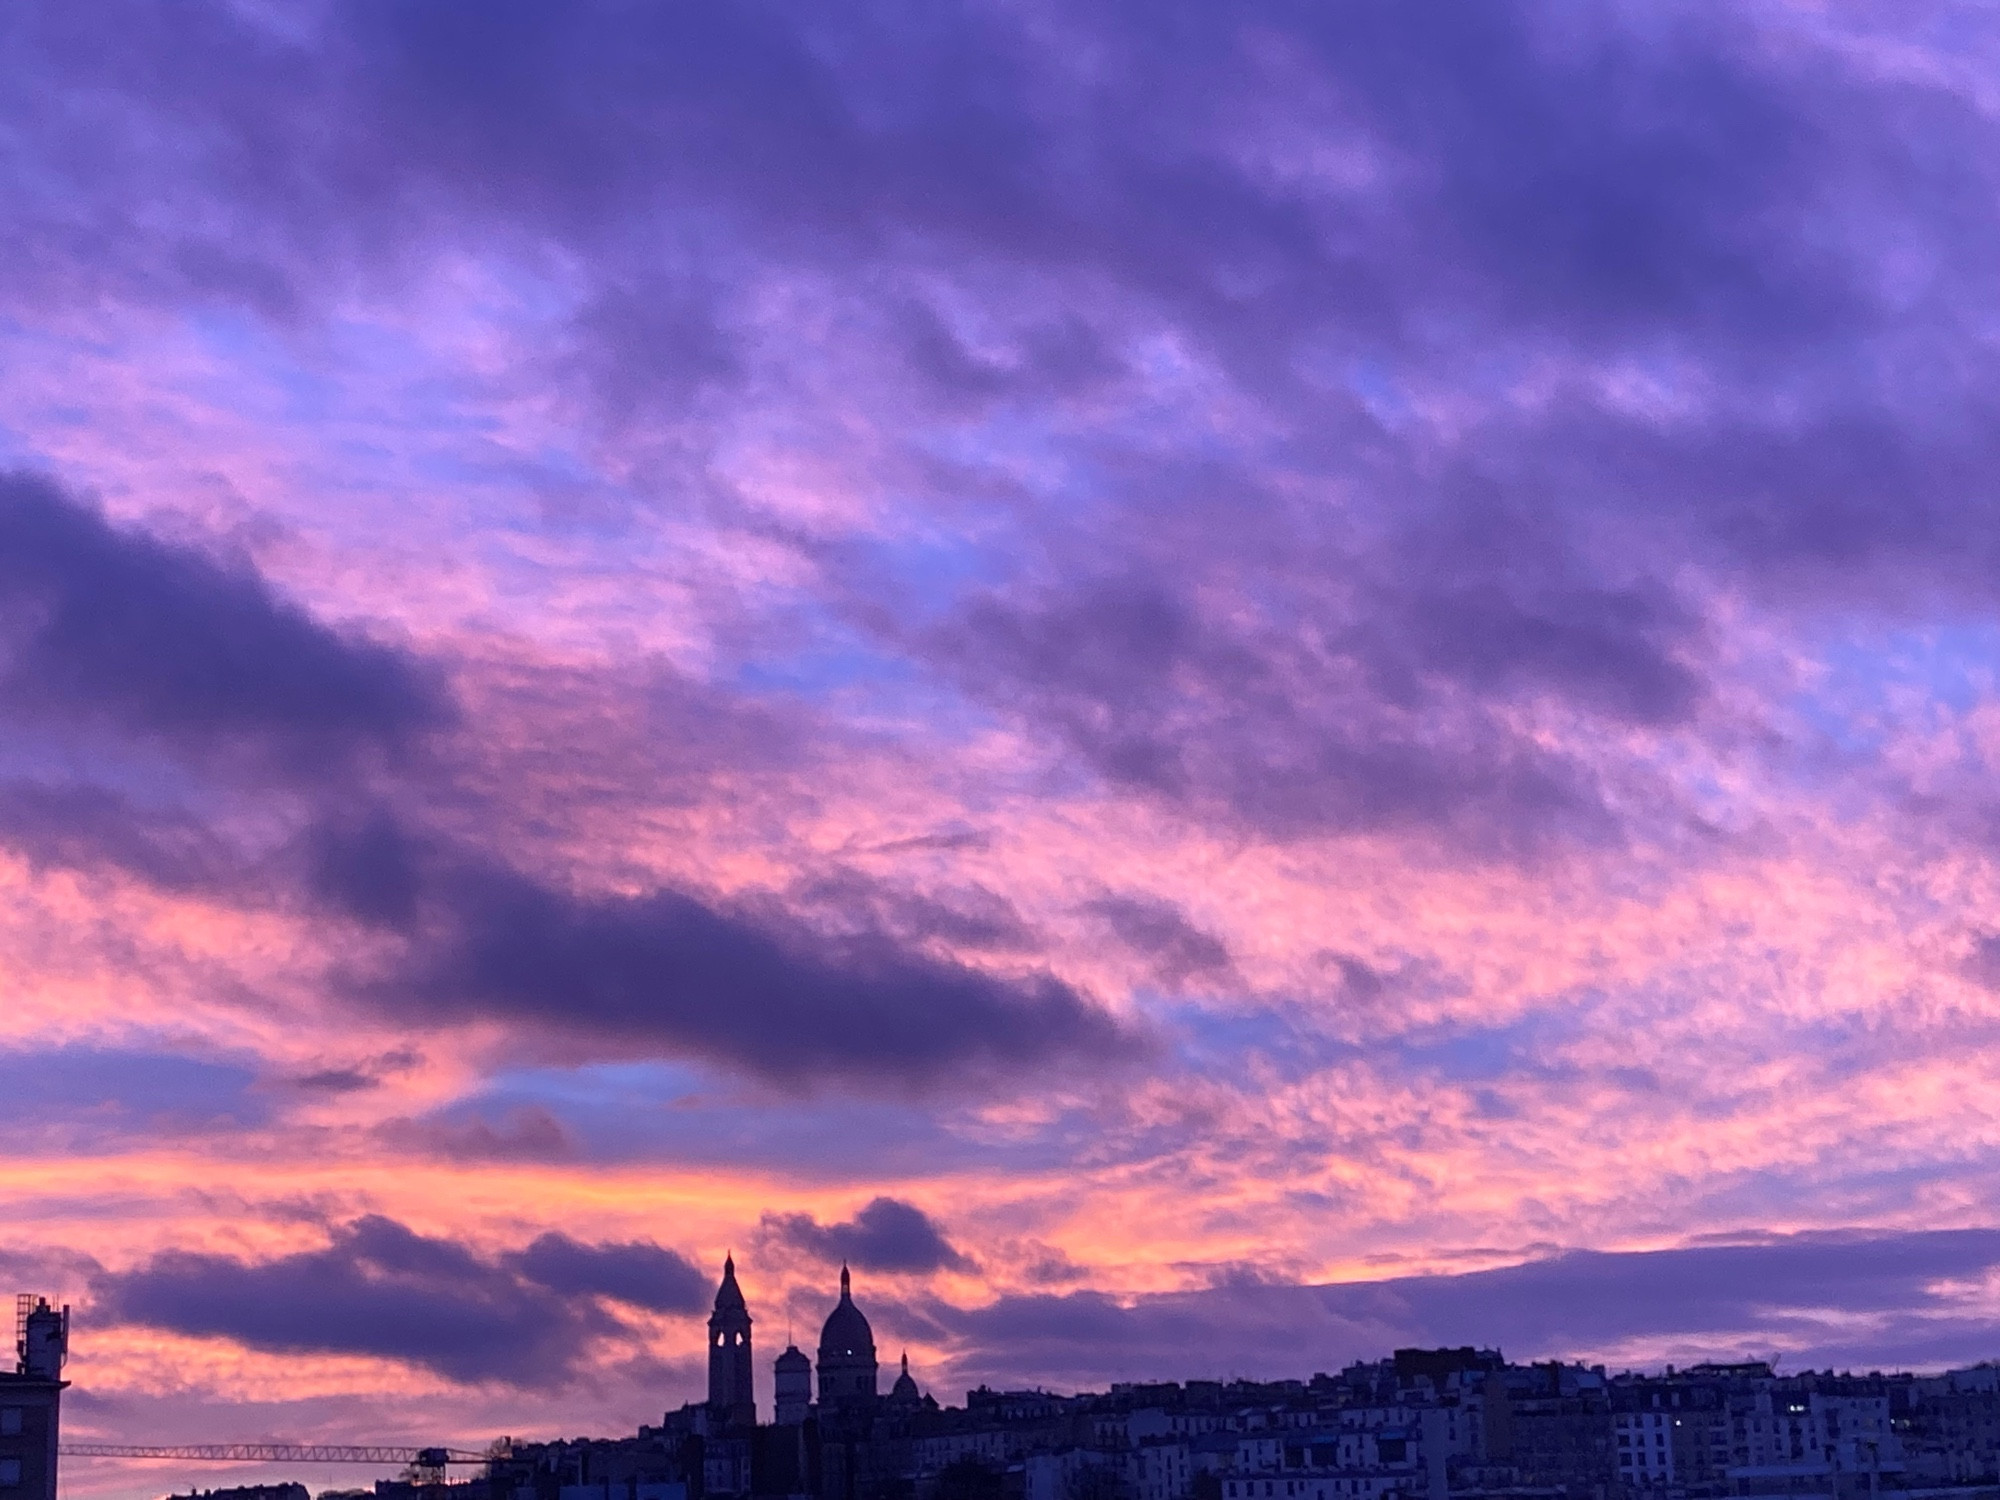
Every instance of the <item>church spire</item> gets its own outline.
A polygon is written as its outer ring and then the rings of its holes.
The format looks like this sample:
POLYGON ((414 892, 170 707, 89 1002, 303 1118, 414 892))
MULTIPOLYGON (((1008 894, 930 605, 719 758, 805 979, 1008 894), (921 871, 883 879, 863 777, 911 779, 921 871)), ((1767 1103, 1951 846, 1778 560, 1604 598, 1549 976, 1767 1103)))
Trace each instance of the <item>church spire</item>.
POLYGON ((745 1311, 745 1299, 736 1278, 732 1253, 726 1256, 722 1279, 718 1287, 714 1306, 717 1312, 745 1311))
POLYGON ((709 1343, 709 1405, 717 1420, 733 1428, 747 1428, 755 1424, 755 1411, 752 1387, 752 1319, 735 1273, 733 1251, 727 1255, 708 1325, 709 1343))
POLYGON ((843 1263, 840 1280, 841 1296, 843 1300, 851 1300, 851 1283, 850 1272, 847 1264, 843 1263))

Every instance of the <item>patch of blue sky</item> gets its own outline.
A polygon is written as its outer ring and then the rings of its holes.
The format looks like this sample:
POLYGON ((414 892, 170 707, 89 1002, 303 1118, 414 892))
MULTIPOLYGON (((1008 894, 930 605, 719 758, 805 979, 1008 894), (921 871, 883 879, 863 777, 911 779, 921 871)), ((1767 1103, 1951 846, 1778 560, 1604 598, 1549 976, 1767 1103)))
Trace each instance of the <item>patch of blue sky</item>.
POLYGON ((1394 431, 1407 426, 1416 415, 1416 411, 1386 364, 1376 359, 1362 358, 1348 361, 1340 371, 1339 384, 1359 399, 1366 410, 1385 428, 1394 431))
POLYGON ((1518 1021, 1498 1028, 1449 1028, 1394 1040, 1387 1048, 1409 1071, 1418 1071, 1454 1083, 1496 1083, 1544 1070, 1541 1027, 1536 1022, 1518 1021))
POLYGON ((842 1182, 990 1167, 1000 1158, 1018 1170, 1056 1170, 1072 1160, 1091 1130, 1082 1116, 1049 1122, 1031 1135, 996 1140, 979 1126, 975 1115, 935 1103, 845 1092, 801 1096, 780 1088, 722 1083, 688 1066, 647 1063, 590 1066, 572 1069, 517 1069, 499 1075, 432 1117, 450 1125, 482 1120, 498 1125, 519 1109, 544 1109, 562 1123, 587 1160, 610 1163, 648 1162, 772 1171, 810 1180, 842 1182))
POLYGON ((131 1048, 75 1045, 0 1053, 0 1096, 7 1101, 7 1133, 61 1136, 75 1145, 79 1137, 109 1139, 201 1130, 208 1127, 245 1128, 266 1124, 274 1114, 271 1100, 258 1090, 259 1072, 241 1064, 131 1048))
POLYGON ((1359 1062, 1404 1076, 1424 1076, 1453 1084, 1490 1084, 1510 1079, 1573 1075, 1575 1069, 1561 1058, 1566 1046, 1586 1033, 1589 996, 1574 1004, 1534 1012, 1494 1027, 1453 1023, 1390 1030, 1388 1025, 1364 1022, 1365 1032, 1343 1016, 1328 1020, 1323 1012, 1309 1007, 1280 1005, 1246 1009, 1211 1008, 1182 1001, 1147 1007, 1163 1028, 1182 1067, 1209 1078, 1276 1069, 1285 1077, 1300 1078, 1329 1067, 1359 1062))
POLYGON ((49 788, 82 787, 111 790, 141 808, 164 812, 219 805, 212 787, 194 769, 166 755, 150 753, 148 747, 128 748, 83 734, 32 725, 10 724, 7 735, 0 737, 0 782, 23 782, 49 788))
POLYGON ((1187 1072, 1210 1078, 1247 1073, 1251 1067, 1266 1068, 1274 1064, 1291 1077, 1366 1056, 1366 1050, 1357 1042, 1330 1035, 1311 1026, 1309 1016, 1294 1007, 1220 1008, 1156 998, 1141 1003, 1146 1015, 1161 1028, 1178 1063, 1187 1072))
POLYGON ((246 376, 266 398, 266 415, 303 427, 315 427, 344 412, 354 386, 341 375, 303 361, 300 350, 279 335, 272 325, 241 310, 210 306, 185 313, 186 328, 215 363, 208 377, 190 382, 190 388, 224 410, 242 406, 246 376))
MULTIPOLYGON (((24 432, 0 419, 0 466, 11 468, 39 466, 45 462, 45 454, 24 432)), ((48 414, 55 420, 81 425, 88 420, 88 413, 80 409, 55 409, 48 414)))
POLYGON ((818 699, 831 696, 882 695, 894 702, 909 692, 930 692, 915 664, 900 654, 878 647, 860 635, 829 620, 809 643, 787 653, 740 659, 720 675, 727 684, 749 693, 818 699))
MULTIPOLYGON (((37 434, 60 428, 95 433, 103 415, 87 403, 53 401, 15 414, 15 421, 0 419, 0 466, 53 469, 48 446, 37 434), (34 430, 16 424, 31 419, 34 430)), ((115 359, 119 351, 107 342, 71 335, 60 336, 0 317, 0 338, 8 349, 11 363, 24 369, 59 367, 82 352, 115 359)), ((60 382, 51 391, 65 388, 60 382)))
POLYGON ((1021 542, 1010 525, 995 524, 974 529, 937 526, 859 538, 850 546, 858 572, 893 592, 894 602, 909 624, 920 625, 940 620, 962 605, 970 594, 1004 584, 1019 568, 1023 553, 1021 542))
MULTIPOLYGON (((980 421, 937 428, 917 438, 915 446, 947 468, 978 475, 981 490, 990 489, 998 477, 1011 481, 1018 495, 1061 506, 1066 514, 1082 514, 1108 502, 1104 478, 1088 460, 1090 452, 1125 438, 1138 438, 1147 424, 1100 414, 1093 419, 1084 442, 1065 420, 1050 417, 1042 407, 1002 406, 980 421)), ((984 504, 977 509, 984 542, 1004 556, 1010 545, 1014 511, 1007 505, 984 504)), ((1196 440, 1196 433, 1181 432, 1174 442, 1178 449, 1196 440)), ((934 508, 940 513, 961 514, 966 507, 954 503, 934 508)))
POLYGON ((540 516, 520 478, 523 472, 549 483, 603 485, 603 479, 574 453, 552 447, 531 454, 512 451, 495 439, 500 425, 468 376, 448 365, 418 337, 392 324, 349 319, 316 326, 309 336, 291 336, 247 315, 210 309, 188 315, 187 328, 215 365, 209 378, 194 383, 194 392, 222 410, 250 407, 292 436, 299 459, 317 472, 320 483, 347 491, 399 488, 413 482, 456 485, 505 481, 524 494, 517 520, 530 523, 540 516))
POLYGON ((1992 698, 2000 681, 2000 624, 1969 620, 1913 627, 1852 630, 1829 636, 1808 649, 1820 664, 1820 677, 1811 687, 1792 696, 1788 706, 1838 748, 1857 754, 1872 753, 1899 729, 1911 727, 1912 710, 1926 704, 1954 716, 1992 698))
POLYGON ((802 599, 791 602, 782 615, 789 649, 747 656, 716 666, 714 680, 748 695, 804 700, 837 712, 846 724, 865 731, 872 726, 906 731, 915 725, 931 741, 961 739, 990 730, 998 720, 992 711, 970 700, 912 656, 863 632, 830 606, 802 599))
MULTIPOLYGON (((979 733, 991 728, 996 719, 989 711, 967 701, 912 654, 855 622, 847 605, 796 594, 784 603, 777 621, 790 649, 741 659, 728 672, 733 685, 750 692, 841 698, 848 712, 902 722, 921 722, 931 734, 979 733)), ((920 634, 938 626, 978 590, 1004 581, 1013 564, 1009 549, 992 537, 927 527, 919 531, 857 538, 846 543, 844 568, 853 591, 864 593, 893 613, 899 631, 920 634)))
POLYGON ((2000 1149, 1967 1140, 1946 1160, 1904 1161, 1878 1166, 1858 1165, 1849 1157, 1830 1164, 1815 1156, 1794 1164, 1752 1167, 1717 1177, 1686 1176, 1673 1182, 1683 1222, 1752 1226, 1776 1220, 1809 1228, 1814 1220, 1800 1218, 1800 1205, 1825 1205, 1815 1216, 1820 1224, 1844 1229, 1855 1224, 1894 1222, 1904 1216, 1935 1224, 1935 1205, 1942 1196, 1977 1189, 2000 1165, 2000 1149))

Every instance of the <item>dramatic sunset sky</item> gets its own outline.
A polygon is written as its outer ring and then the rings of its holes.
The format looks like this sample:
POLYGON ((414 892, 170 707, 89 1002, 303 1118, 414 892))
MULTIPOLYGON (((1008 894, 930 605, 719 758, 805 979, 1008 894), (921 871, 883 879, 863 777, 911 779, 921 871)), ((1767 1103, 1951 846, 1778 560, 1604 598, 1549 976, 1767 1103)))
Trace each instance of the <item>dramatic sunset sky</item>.
MULTIPOLYGON (((731 1248, 756 1317, 761 1400, 788 1327, 811 1345, 845 1257, 883 1349, 947 1401, 980 1380, 1072 1388, 1132 1377, 1305 1375, 1417 1341, 1644 1366, 1716 1355, 1930 1368, 2000 1354, 2000 20, 1984 5, 1905 1, 773 4, 725 0, 12 0, 0 12, 0 1280, 77 1306, 69 1433, 107 1440, 425 1440, 625 1431, 700 1392, 701 1316, 731 1248)), ((77 1495, 155 1492, 184 1473, 74 1464, 77 1495)))

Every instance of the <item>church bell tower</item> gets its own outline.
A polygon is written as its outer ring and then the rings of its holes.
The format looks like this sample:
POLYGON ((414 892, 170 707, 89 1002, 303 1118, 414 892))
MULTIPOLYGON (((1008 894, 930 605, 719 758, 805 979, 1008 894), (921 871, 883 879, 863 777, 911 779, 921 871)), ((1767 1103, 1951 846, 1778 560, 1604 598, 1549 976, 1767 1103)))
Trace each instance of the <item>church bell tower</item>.
POLYGON ((708 1404, 712 1420, 726 1428, 751 1428, 756 1419, 752 1380, 752 1319, 736 1279, 732 1256, 725 1259, 723 1275, 709 1322, 709 1365, 708 1404))

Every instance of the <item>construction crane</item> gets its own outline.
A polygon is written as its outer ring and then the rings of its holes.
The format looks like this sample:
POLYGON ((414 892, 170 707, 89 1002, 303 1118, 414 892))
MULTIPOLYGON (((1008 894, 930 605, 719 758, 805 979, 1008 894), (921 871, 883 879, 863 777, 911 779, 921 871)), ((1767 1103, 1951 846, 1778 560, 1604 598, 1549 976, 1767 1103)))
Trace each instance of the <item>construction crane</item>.
POLYGON ((412 1448, 403 1446, 258 1443, 156 1445, 74 1442, 60 1443, 60 1456, 82 1458, 155 1459, 212 1462, 348 1463, 382 1466, 402 1465, 412 1469, 420 1479, 431 1483, 442 1479, 447 1466, 487 1464, 502 1453, 502 1445, 495 1445, 496 1452, 478 1453, 441 1447, 412 1448))

